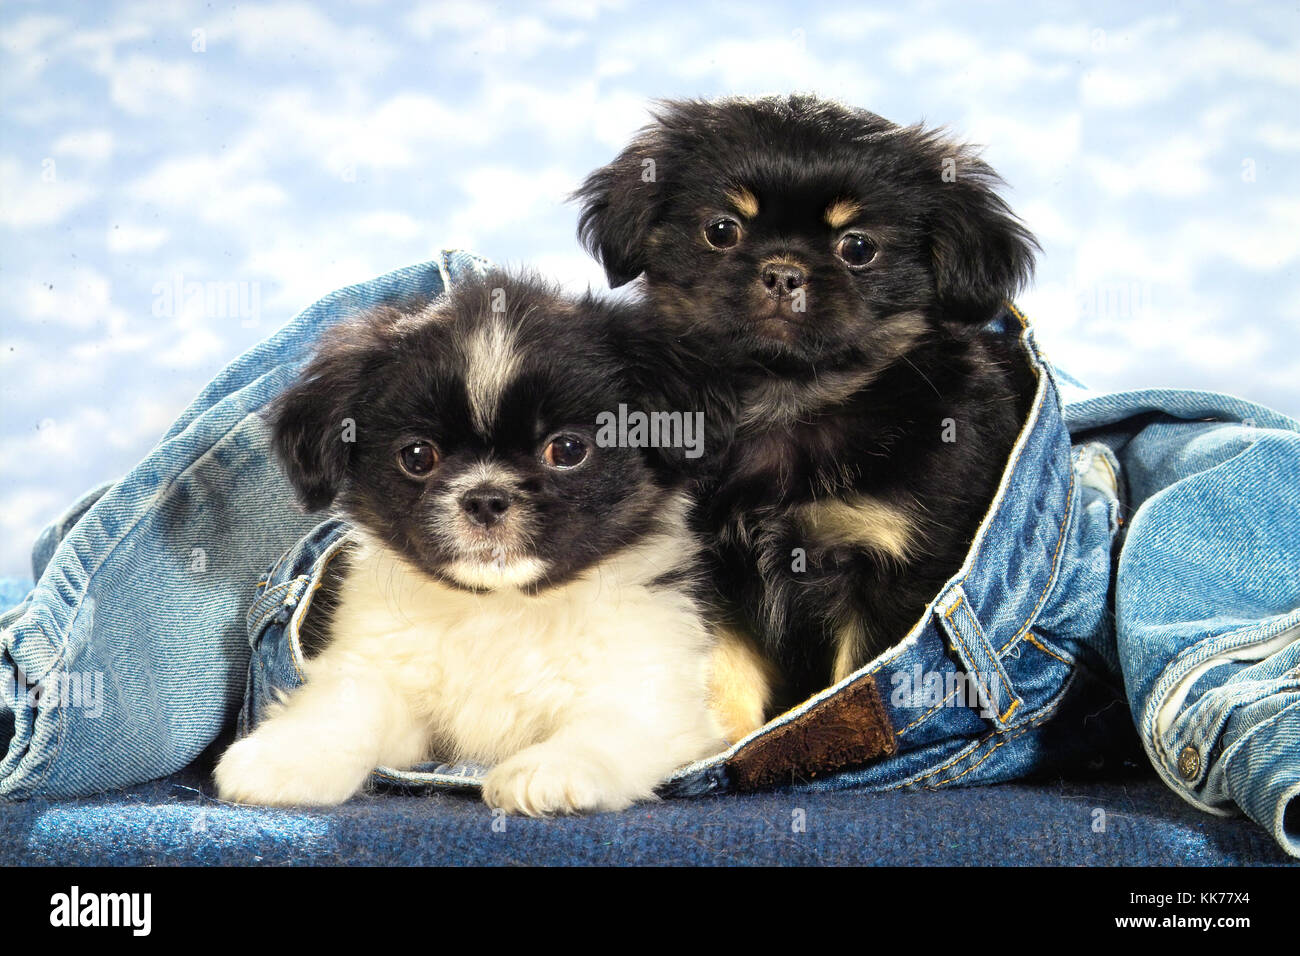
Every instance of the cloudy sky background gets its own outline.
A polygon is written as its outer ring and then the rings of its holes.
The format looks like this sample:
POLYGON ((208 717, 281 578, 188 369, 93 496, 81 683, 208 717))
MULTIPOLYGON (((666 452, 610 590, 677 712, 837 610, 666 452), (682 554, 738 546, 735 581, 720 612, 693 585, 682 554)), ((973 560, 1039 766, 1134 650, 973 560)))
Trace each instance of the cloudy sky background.
POLYGON ((0 574, 27 574, 29 546, 40 527, 83 489, 129 470, 217 369, 328 291, 459 246, 507 263, 529 262, 579 288, 604 278, 577 246, 567 193, 645 121, 647 100, 657 96, 816 91, 903 121, 945 125, 976 143, 1012 186, 1007 197, 1044 244, 1035 287, 1021 298, 1053 359, 1096 388, 1172 385, 1232 391, 1300 416, 1300 119, 1300 8, 1294 3, 1103 3, 1047 5, 1029 14, 1021 4, 724 3, 557 0, 547 3, 68 3, 7 1, 0 20, 0 574), (239 283, 243 311, 169 308, 156 290, 178 282, 239 283))

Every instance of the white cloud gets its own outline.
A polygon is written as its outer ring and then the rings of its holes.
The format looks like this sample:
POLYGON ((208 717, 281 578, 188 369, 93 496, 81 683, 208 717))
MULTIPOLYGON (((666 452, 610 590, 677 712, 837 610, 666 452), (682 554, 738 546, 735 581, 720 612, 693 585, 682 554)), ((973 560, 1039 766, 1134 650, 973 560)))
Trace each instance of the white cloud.
POLYGON ((112 225, 106 232, 106 247, 109 252, 116 255, 122 255, 153 251, 167 241, 171 234, 169 229, 162 227, 152 227, 124 222, 112 225))
MULTIPOLYGON (((757 39, 721 38, 703 46, 682 48, 679 39, 672 41, 678 47, 669 51, 669 67, 677 76, 692 80, 706 79, 727 91, 752 95, 784 92, 818 86, 820 78, 828 72, 826 63, 809 53, 806 35, 778 29, 770 35, 757 39)), ((850 70, 853 76, 860 71, 850 70)))
POLYGON ((1027 201, 1018 205, 1018 213, 1034 235, 1043 242, 1074 243, 1079 235, 1079 229, 1076 224, 1072 224, 1062 210, 1050 201, 1041 198, 1027 201))
POLYGON ((1161 101, 1169 97, 1182 80, 1178 74, 1154 67, 1143 69, 1122 68, 1108 65, 1101 65, 1085 72, 1080 83, 1081 104, 1090 109, 1132 109, 1161 101))
POLYGON ((211 328, 196 326, 182 330, 178 330, 181 334, 169 338, 164 347, 153 356, 152 361, 157 365, 170 368, 190 368, 218 362, 227 352, 225 340, 216 334, 211 328))
MULTIPOLYGON (((1234 209, 1216 214, 1191 216, 1177 231, 1177 240, 1185 244, 1185 253, 1211 269, 1227 260, 1253 272, 1273 272, 1300 261, 1300 198, 1280 200, 1273 198, 1263 202, 1244 197, 1234 209)), ((1247 195, 1252 187, 1242 183, 1241 190, 1247 195)))
POLYGON ((485 241, 486 237, 506 233, 517 233, 544 228, 556 208, 564 204, 574 184, 568 170, 558 167, 536 169, 498 165, 485 165, 466 171, 457 182, 464 196, 462 203, 447 217, 441 241, 449 245, 481 251, 489 248, 485 241))
POLYGON ((1110 195, 1123 198, 1139 192, 1178 198, 1188 198, 1205 192, 1213 180, 1207 164, 1211 146, 1204 137, 1191 138, 1175 135, 1154 146, 1147 144, 1144 152, 1121 155, 1092 155, 1084 158, 1082 165, 1100 187, 1110 195))
POLYGON ((1266 145, 1274 149, 1289 152, 1300 152, 1300 126, 1282 121, 1269 121, 1258 126, 1257 133, 1259 139, 1266 145))
POLYGON ((1076 247, 1073 275, 1080 286, 1090 288, 1114 282, 1117 274, 1126 278, 1139 277, 1144 281, 1167 286, 1186 286, 1193 276, 1193 262, 1182 254, 1171 254, 1168 245, 1168 237, 1153 235, 1118 217, 1114 217, 1086 231, 1076 247))
POLYGON ((128 323, 124 322, 96 337, 79 336, 67 350, 67 355, 78 368, 80 382, 83 386, 104 379, 107 374, 120 374, 120 368, 109 369, 106 364, 116 356, 134 356, 147 357, 155 354, 161 341, 167 338, 170 330, 157 327, 145 331, 127 330, 128 323))
POLYGON ((195 24, 205 29, 209 52, 226 42, 233 44, 245 57, 254 61, 291 54, 295 60, 340 71, 374 73, 391 64, 396 54, 393 44, 383 36, 387 29, 378 23, 373 27, 342 27, 315 5, 301 2, 239 4, 195 24))
POLYGON ((543 0, 537 6, 548 15, 586 21, 594 20, 604 12, 628 9, 628 0, 543 0))
POLYGON ((41 171, 27 169, 14 157, 2 157, 0 161, 0 224, 16 228, 47 226, 58 224, 79 208, 99 195, 99 191, 88 183, 58 178, 58 163, 47 157, 41 171), (46 181, 42 174, 47 169, 53 169, 53 181, 46 181))
MULTIPOLYGON (((546 50, 570 50, 584 40, 585 30, 567 25, 561 28, 552 25, 558 14, 566 12, 564 6, 553 4, 539 16, 532 11, 522 13, 506 8, 459 2, 421 3, 409 13, 405 22, 414 35, 425 41, 452 36, 455 40, 448 45, 454 60, 463 64, 474 64, 486 70, 493 69, 492 57, 500 57, 515 62, 531 59, 546 50)), ((588 5, 577 19, 589 19, 597 13, 594 5, 588 5)))
POLYGON ((11 304, 11 320, 50 325, 84 332, 97 326, 120 320, 122 313, 113 304, 112 285, 107 276, 90 266, 83 265, 71 270, 59 270, 47 275, 36 276, 6 277, 0 286, 5 300, 11 304))
MULTIPOLYGON (((31 548, 37 537, 46 526, 63 512, 71 502, 58 491, 47 486, 26 485, 12 488, 0 499, 0 559, 3 563, 5 576, 29 576, 31 572, 31 548)), ((5 443, 0 443, 2 449, 5 443)))
POLYGON ((120 64, 116 63, 109 69, 110 96, 114 104, 130 114, 160 116, 168 111, 184 107, 194 99, 198 84, 198 71, 194 65, 185 61, 165 61, 151 56, 133 55, 120 64))
POLYGON ((117 63, 119 47, 152 37, 153 28, 146 18, 136 17, 127 22, 111 24, 105 28, 92 30, 78 29, 69 31, 51 51, 51 56, 55 58, 67 57, 82 67, 87 67, 104 76, 110 76, 117 63))
POLYGON ((1078 161, 1083 141, 1083 116, 1079 111, 1061 109, 1048 116, 1015 115, 1003 110, 980 108, 966 115, 960 134, 961 139, 986 146, 985 158, 997 169, 1005 173, 1006 161, 1014 159, 1023 172, 1040 177, 1046 182, 1059 181, 1078 161))
POLYGON ((1258 37, 1225 30, 1204 30, 1166 51, 1166 64, 1179 63, 1184 74, 1220 81, 1229 78, 1244 78, 1282 87, 1300 88, 1300 70, 1296 67, 1300 56, 1300 45, 1293 31, 1278 31, 1266 41, 1258 37))
POLYGON ((114 136, 110 129, 99 128, 74 131, 63 134, 53 144, 52 151, 55 156, 71 156, 92 163, 102 163, 112 158, 114 150, 114 136))
POLYGON ((1300 87, 1300 71, 1296 67, 1300 43, 1278 43, 1281 33, 1267 41, 1232 30, 1218 29, 1188 30, 1176 16, 1143 19, 1130 27, 1102 30, 1099 45, 1094 38, 1092 66, 1083 76, 1080 91, 1084 105, 1100 109, 1136 109, 1168 100, 1173 94, 1193 87, 1200 96, 1227 82, 1254 81, 1282 87, 1300 87))
POLYGON ((431 156, 450 150, 482 147, 500 132, 502 118, 499 114, 452 103, 424 93, 402 92, 376 103, 333 104, 328 97, 300 87, 272 91, 259 105, 254 121, 244 129, 229 150, 231 157, 224 162, 246 175, 263 169, 268 158, 300 161, 323 171, 341 181, 363 178, 371 170, 417 169, 427 165, 431 156))
MULTIPOLYGON (((354 238, 341 232, 317 235, 309 242, 290 235, 275 236, 251 249, 240 270, 244 274, 265 277, 261 298, 262 328, 274 328, 325 295, 339 288, 373 278, 380 273, 410 263, 406 261, 385 262, 370 244, 356 242, 354 238)), ((429 258, 437 250, 429 249, 429 258)))
POLYGON ((952 29, 929 29, 911 32, 892 45, 888 55, 892 64, 904 73, 914 73, 923 69, 946 68, 967 63, 972 59, 983 54, 983 49, 974 37, 967 33, 960 33, 952 29))
POLYGON ((46 44, 47 40, 67 33, 71 25, 65 18, 40 15, 32 15, 10 24, 6 24, 4 31, 0 34, 0 46, 5 52, 17 56, 23 56, 39 52, 46 44))
POLYGON ((396 210, 378 210, 355 217, 349 231, 358 236, 377 236, 402 240, 415 238, 423 234, 426 227, 409 214, 396 210))
POLYGON ((1242 368, 1260 368, 1269 357, 1270 338, 1265 329, 1233 314, 1231 305, 1219 298, 1196 294, 1181 286, 1146 282, 1137 270, 1117 271, 1090 284, 1073 281, 1043 283, 1021 297, 1022 306, 1038 326, 1040 337, 1052 361, 1088 384, 1100 388, 1167 385, 1205 388, 1209 382, 1228 380, 1242 368))
POLYGON ((0 440, 0 474, 20 475, 28 471, 33 463, 68 460, 70 454, 83 452, 87 447, 101 446, 110 449, 131 449, 152 444, 164 432, 178 412, 170 403, 136 397, 112 411, 89 404, 63 414, 42 419, 36 427, 0 440))
POLYGON ((600 264, 579 249, 552 252, 544 252, 530 256, 527 264, 571 292, 580 293, 590 290, 601 291, 607 289, 607 281, 600 264))
POLYGON ((1104 40, 1104 32, 1097 34, 1098 27, 1085 21, 1078 21, 1071 23, 1055 20, 1050 22, 1040 23, 1024 33, 1024 45, 1026 49, 1042 51, 1060 56, 1081 57, 1090 51, 1095 50, 1095 44, 1100 40, 1104 40))
POLYGON ((282 186, 261 174, 261 158, 235 149, 220 155, 195 154, 165 160, 127 186, 127 195, 134 200, 153 204, 175 213, 190 214, 205 222, 236 227, 247 227, 274 212, 287 202, 288 194, 282 186))

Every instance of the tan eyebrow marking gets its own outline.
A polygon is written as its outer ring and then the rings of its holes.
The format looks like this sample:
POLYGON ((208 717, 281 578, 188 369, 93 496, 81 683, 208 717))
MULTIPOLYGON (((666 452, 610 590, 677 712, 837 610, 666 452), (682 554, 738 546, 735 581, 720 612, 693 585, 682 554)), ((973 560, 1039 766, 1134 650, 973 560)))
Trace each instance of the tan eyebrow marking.
POLYGON ((742 187, 726 193, 726 198, 742 216, 751 219, 758 215, 759 205, 757 197, 748 189, 742 187))
POLYGON ((831 203, 825 211, 825 221, 833 229, 839 229, 851 223, 862 211, 862 207, 855 201, 843 199, 839 199, 831 203))

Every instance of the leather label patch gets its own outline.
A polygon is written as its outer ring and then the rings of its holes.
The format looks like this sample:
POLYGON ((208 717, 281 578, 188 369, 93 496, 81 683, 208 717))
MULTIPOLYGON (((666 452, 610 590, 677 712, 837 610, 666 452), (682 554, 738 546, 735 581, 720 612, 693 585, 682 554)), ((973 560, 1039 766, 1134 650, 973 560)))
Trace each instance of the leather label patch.
POLYGON ((820 702, 799 716, 756 739, 736 753, 726 764, 736 789, 749 790, 794 782, 865 763, 897 751, 896 739, 879 695, 874 677, 866 676, 836 694, 820 702))

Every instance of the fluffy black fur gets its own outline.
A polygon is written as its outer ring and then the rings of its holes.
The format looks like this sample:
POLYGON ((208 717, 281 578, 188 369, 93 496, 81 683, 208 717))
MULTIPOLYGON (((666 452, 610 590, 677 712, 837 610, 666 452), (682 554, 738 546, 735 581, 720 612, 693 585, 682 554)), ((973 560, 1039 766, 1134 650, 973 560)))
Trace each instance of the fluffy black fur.
POLYGON ((701 358, 686 350, 645 309, 587 298, 568 298, 535 277, 493 273, 481 281, 465 280, 426 309, 415 312, 381 306, 328 331, 304 373, 272 408, 274 445, 285 471, 308 510, 335 507, 415 566, 453 586, 462 586, 446 572, 451 563, 499 545, 514 558, 540 559, 546 570, 533 591, 561 584, 658 527, 666 497, 683 489, 693 469, 680 448, 599 447, 595 439, 597 414, 625 404, 641 410, 700 409, 706 369, 701 358), (490 421, 482 424, 466 386, 473 350, 468 344, 489 323, 496 323, 511 338, 509 373, 490 421), (500 524, 480 532, 459 513, 466 505, 456 488, 486 460, 502 470, 502 502, 508 505, 500 524), (546 463, 543 451, 556 435, 574 436, 587 446, 588 456, 578 467, 560 469, 546 463), (438 464, 427 477, 414 478, 399 465, 401 450, 425 442, 437 449, 438 464), (514 535, 493 539, 514 522, 514 535))
POLYGON ((848 653, 855 668, 901 638, 961 563, 995 490, 1036 385, 1011 338, 982 328, 1030 276, 1036 243, 995 191, 1001 180, 969 147, 921 127, 899 127, 874 114, 805 96, 668 102, 612 163, 592 173, 576 195, 582 206, 579 234, 616 287, 644 274, 643 295, 667 325, 723 342, 717 361, 740 394, 740 425, 728 454, 715 458, 698 517, 715 546, 718 587, 780 666, 787 683, 781 704, 802 700, 845 669, 836 663, 843 635, 858 634, 848 653), (907 548, 817 533, 816 506, 834 501, 902 519, 907 548))

